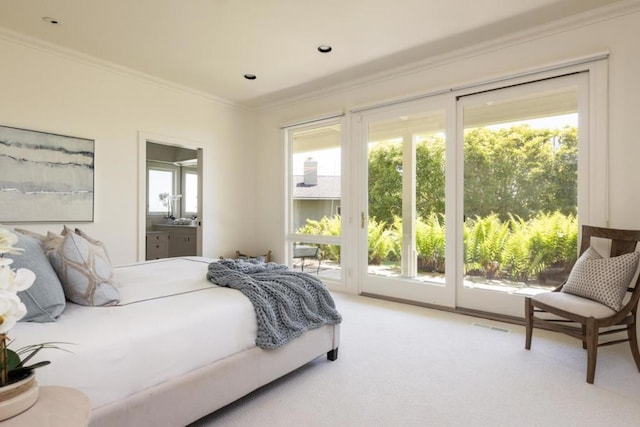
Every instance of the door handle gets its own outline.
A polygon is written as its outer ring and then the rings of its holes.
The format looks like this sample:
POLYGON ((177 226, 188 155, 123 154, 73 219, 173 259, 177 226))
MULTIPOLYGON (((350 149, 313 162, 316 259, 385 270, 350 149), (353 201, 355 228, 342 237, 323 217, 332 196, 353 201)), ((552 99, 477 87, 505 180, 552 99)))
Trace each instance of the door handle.
POLYGON ((361 212, 361 228, 364 229, 365 227, 365 213, 363 212, 361 212))

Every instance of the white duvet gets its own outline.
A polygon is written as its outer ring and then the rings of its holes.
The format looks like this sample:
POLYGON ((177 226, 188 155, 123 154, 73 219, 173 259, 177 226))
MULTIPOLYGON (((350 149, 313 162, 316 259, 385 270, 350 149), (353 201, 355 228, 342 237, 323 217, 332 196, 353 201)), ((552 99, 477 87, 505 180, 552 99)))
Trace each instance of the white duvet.
POLYGON ((40 385, 57 385, 73 387, 85 392, 90 398, 94 409, 125 397, 171 378, 255 346, 257 328, 253 306, 239 291, 213 285, 206 278, 207 266, 213 259, 197 257, 163 259, 115 268, 115 278, 119 285, 121 296, 120 305, 111 307, 87 307, 69 303, 57 322, 49 323, 22 322, 9 332, 12 339, 11 349, 43 342, 60 341, 74 343, 62 346, 73 353, 56 350, 43 350, 37 360, 50 360, 53 364, 37 369, 37 380, 40 385))

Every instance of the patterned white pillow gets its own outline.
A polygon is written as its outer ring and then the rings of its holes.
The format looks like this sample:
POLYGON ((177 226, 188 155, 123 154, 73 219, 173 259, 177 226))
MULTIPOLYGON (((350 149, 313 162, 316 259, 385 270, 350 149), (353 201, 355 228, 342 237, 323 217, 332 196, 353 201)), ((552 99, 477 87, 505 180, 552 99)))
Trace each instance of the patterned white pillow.
POLYGON ((617 311, 621 309, 623 300, 631 281, 635 275, 640 257, 640 253, 634 252, 611 258, 604 258, 593 248, 589 247, 576 262, 564 286, 562 291, 599 302, 617 311))
POLYGON ((75 303, 88 306, 104 306, 116 304, 119 300, 119 291, 113 277, 113 269, 106 253, 103 245, 93 243, 65 226, 62 240, 49 254, 50 261, 61 281, 66 298, 75 303))

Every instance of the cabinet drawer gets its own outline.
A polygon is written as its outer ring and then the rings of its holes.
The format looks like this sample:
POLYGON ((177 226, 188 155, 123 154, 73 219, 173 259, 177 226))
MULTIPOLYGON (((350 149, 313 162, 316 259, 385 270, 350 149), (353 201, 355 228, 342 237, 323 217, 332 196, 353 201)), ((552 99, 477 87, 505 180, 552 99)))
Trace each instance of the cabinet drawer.
POLYGON ((147 238, 148 242, 166 242, 167 240, 168 233, 164 232, 155 232, 153 233, 149 233, 147 234, 147 238))
POLYGON ((168 233, 164 232, 149 232, 146 236, 146 260, 165 258, 169 256, 169 240, 168 233))

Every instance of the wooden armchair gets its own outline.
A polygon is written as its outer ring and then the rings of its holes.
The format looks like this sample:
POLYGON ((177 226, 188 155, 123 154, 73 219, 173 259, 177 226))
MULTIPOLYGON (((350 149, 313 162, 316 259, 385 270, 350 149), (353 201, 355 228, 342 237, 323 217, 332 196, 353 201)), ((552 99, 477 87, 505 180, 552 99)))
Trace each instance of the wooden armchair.
POLYGON ((580 257, 574 266, 568 279, 552 292, 545 292, 525 299, 526 338, 525 347, 528 351, 531 347, 533 327, 538 327, 564 333, 582 341, 583 348, 587 350, 587 382, 593 385, 594 381, 598 346, 629 342, 634 361, 640 372, 640 352, 638 346, 636 327, 637 311, 640 294, 640 277, 634 280, 640 254, 635 251, 640 238, 640 231, 611 229, 584 225, 582 229, 582 237, 580 249, 580 257), (593 237, 611 240, 610 258, 602 258, 591 248, 593 237), (610 336, 609 340, 600 341, 600 336, 610 336), (624 337, 614 335, 627 332, 624 337))

